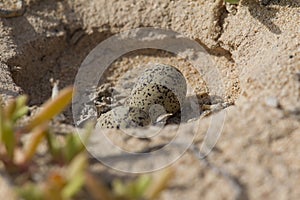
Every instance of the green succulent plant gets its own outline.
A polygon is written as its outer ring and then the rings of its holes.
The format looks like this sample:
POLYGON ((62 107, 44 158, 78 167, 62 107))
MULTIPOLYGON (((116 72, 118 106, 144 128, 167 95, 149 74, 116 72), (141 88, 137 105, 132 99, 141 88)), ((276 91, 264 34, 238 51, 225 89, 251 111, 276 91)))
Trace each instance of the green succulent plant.
POLYGON ((225 2, 232 4, 238 4, 239 2, 239 0, 225 0, 225 2))
POLYGON ((70 104, 73 93, 73 87, 67 87, 59 92, 56 96, 44 103, 38 113, 31 118, 27 124, 20 126, 19 121, 27 115, 29 109, 27 105, 27 96, 20 96, 15 99, 10 101, 5 105, 0 107, 0 162, 3 163, 8 174, 27 174, 28 179, 22 181, 22 183, 15 182, 14 186, 16 195, 21 199, 30 200, 67 200, 71 199, 79 193, 85 187, 88 192, 96 199, 111 200, 149 200, 156 199, 161 192, 166 188, 173 174, 173 170, 168 168, 160 172, 157 176, 143 175, 139 176, 134 180, 128 181, 112 180, 112 188, 107 186, 89 172, 88 167, 88 158, 84 144, 88 139, 94 126, 89 123, 83 130, 84 137, 80 138, 77 133, 66 134, 63 138, 63 142, 50 128, 49 123, 54 117, 58 115, 70 104), (41 167, 35 158, 39 145, 46 140, 47 153, 51 158, 50 165, 55 168, 56 165, 60 170, 52 170, 49 168, 48 173, 44 179, 36 182, 30 180, 31 168, 41 167), (31 139, 22 144, 20 138, 25 135, 29 135, 31 139), (81 142, 81 138, 86 141, 81 142))

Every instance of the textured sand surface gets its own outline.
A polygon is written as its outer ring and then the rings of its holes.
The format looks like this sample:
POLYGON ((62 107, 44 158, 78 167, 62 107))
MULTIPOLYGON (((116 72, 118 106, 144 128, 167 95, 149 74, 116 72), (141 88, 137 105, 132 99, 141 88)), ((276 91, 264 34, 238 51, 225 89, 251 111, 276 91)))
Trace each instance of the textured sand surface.
MULTIPOLYGON (((300 199, 300 193, 300 76, 300 0, 272 0, 265 6, 254 0, 244 0, 237 6, 226 5, 219 0, 180 0, 176 1, 158 0, 151 1, 85 0, 66 1, 46 0, 27 0, 25 15, 14 18, 0 18, 0 93, 6 99, 24 92, 30 95, 30 104, 39 104, 51 96, 50 78, 59 79, 62 87, 73 83, 78 68, 85 57, 96 45, 113 34, 139 27, 155 27, 173 30, 195 40, 204 47, 210 55, 223 78, 225 91, 222 97, 224 101, 236 103, 235 105, 227 108, 225 121, 220 138, 215 148, 205 161, 200 161, 189 151, 174 164, 176 175, 171 184, 170 188, 162 193, 160 199, 182 199, 187 198, 191 200, 208 199, 300 199)), ((109 74, 112 81, 117 81, 120 76, 133 67, 152 61, 179 65, 187 79, 196 86, 203 84, 200 76, 191 73, 189 64, 170 55, 153 51, 147 52, 142 51, 126 55, 115 62, 109 74)), ((211 122, 211 116, 199 120, 200 127, 194 144, 200 146, 207 129, 211 122)), ((125 175, 100 166, 101 170, 108 178, 125 175)), ((131 140, 133 146, 144 145, 131 140)), ((118 142, 127 144, 122 137, 118 142)), ((110 134, 119 135, 116 131, 110 134)))

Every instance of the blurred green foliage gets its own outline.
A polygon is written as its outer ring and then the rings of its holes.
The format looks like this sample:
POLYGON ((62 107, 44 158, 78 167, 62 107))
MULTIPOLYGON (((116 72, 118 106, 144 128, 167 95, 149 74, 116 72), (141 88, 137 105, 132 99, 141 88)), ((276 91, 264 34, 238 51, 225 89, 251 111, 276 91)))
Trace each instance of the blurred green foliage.
POLYGON ((50 120, 61 113, 71 102, 73 91, 73 87, 67 87, 61 91, 52 99, 50 99, 42 105, 39 111, 26 123, 20 126, 19 120, 25 118, 29 109, 27 105, 27 96, 20 96, 15 99, 10 101, 4 106, 0 106, 0 160, 4 165, 4 169, 10 175, 22 175, 26 174, 27 180, 23 180, 22 183, 15 182, 13 186, 18 197, 25 200, 69 200, 81 192, 84 186, 94 199, 113 200, 149 200, 156 199, 161 192, 166 188, 173 175, 173 170, 168 168, 160 172, 157 176, 141 175, 134 180, 128 181, 112 180, 112 188, 105 185, 88 170, 88 158, 84 143, 87 142, 94 126, 90 123, 84 128, 82 134, 72 133, 63 136, 63 140, 53 133, 49 127, 50 120), (36 158, 37 148, 46 140, 47 154, 51 156, 51 160, 48 163, 48 173, 42 181, 32 181, 30 177, 32 172, 31 168, 35 170, 39 167, 46 167, 40 165, 36 158), (31 138, 23 144, 20 138, 26 134, 31 138))
POLYGON ((239 0, 225 0, 225 2, 227 2, 231 4, 238 4, 239 2, 239 0))

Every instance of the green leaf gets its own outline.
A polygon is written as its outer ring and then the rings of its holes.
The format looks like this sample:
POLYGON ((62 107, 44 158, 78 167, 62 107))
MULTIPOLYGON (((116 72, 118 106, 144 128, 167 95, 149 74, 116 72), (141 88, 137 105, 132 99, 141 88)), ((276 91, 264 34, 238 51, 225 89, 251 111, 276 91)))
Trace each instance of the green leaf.
POLYGON ((33 155, 34 156, 39 145, 41 143, 45 136, 47 132, 47 128, 49 128, 45 125, 42 125, 35 128, 32 133, 32 137, 31 138, 29 142, 28 140, 27 148, 25 150, 25 155, 24 162, 27 162, 32 159, 33 155))
POLYGON ((80 135, 79 137, 79 133, 73 133, 67 136, 66 140, 66 144, 63 151, 64 153, 65 159, 66 157, 67 162, 69 162, 79 153, 85 150, 85 146, 83 145, 88 141, 88 137, 89 138, 94 126, 92 123, 87 123, 87 124, 84 128, 84 130, 81 134, 80 132, 81 137, 80 135))
POLYGON ((16 105, 15 112, 13 114, 12 118, 14 122, 22 117, 27 114, 27 113, 29 109, 26 105, 28 98, 26 95, 21 95, 23 96, 19 96, 16 100, 16 105))
POLYGON ((239 2, 239 0, 226 0, 224 1, 232 4, 238 4, 239 2))
POLYGON ((79 192, 83 185, 85 181, 85 170, 87 166, 87 158, 85 153, 80 153, 82 154, 78 154, 72 161, 69 166, 67 170, 68 174, 67 175, 67 184, 64 188, 62 192, 62 197, 63 195, 64 199, 68 199, 75 195, 75 194, 79 192))
POLYGON ((13 115, 12 118, 13 121, 15 122, 22 117, 28 113, 29 108, 27 106, 23 106, 25 107, 22 107, 17 110, 16 111, 13 115))
POLYGON ((42 105, 42 109, 37 115, 33 117, 32 121, 29 123, 25 129, 28 131, 39 125, 49 121, 51 119, 63 111, 71 101, 73 92, 73 87, 68 87, 62 90, 61 90, 59 94, 53 99, 49 99, 47 102, 42 105))
POLYGON ((160 194, 168 185, 168 184, 173 176, 174 176, 174 172, 172 168, 166 168, 157 174, 157 175, 153 180, 147 189, 147 190, 145 193, 144 199, 145 198, 151 200, 157 199, 160 194))
POLYGON ((129 191, 131 191, 131 193, 128 197, 136 199, 141 199, 143 196, 146 190, 150 184, 152 180, 150 176, 140 176, 136 181, 132 182, 129 186, 129 191))
POLYGON ((4 115, 5 119, 12 120, 12 118, 16 108, 16 102, 13 98, 13 100, 10 100, 4 108, 3 111, 4 109, 4 115))
POLYGON ((4 115, 2 107, 2 105, 0 105, 0 142, 3 142, 2 138, 3 136, 2 137, 4 130, 4 115))
POLYGON ((78 154, 72 161, 68 167, 68 174, 67 179, 70 180, 71 180, 78 175, 84 174, 84 170, 87 166, 87 156, 85 152, 78 154))
POLYGON ((119 180, 118 179, 113 182, 113 190, 116 196, 122 199, 142 199, 143 196, 150 184, 152 180, 153 179, 149 176, 143 175, 145 176, 141 176, 135 180, 127 183, 128 184, 123 183, 119 180))
POLYGON ((78 175, 74 177, 64 188, 62 192, 63 199, 69 199, 73 196, 79 192, 84 184, 84 182, 85 180, 83 175, 78 175))
POLYGON ((28 200, 43 200, 43 191, 38 187, 36 185, 27 183, 25 186, 17 188, 16 189, 18 195, 21 199, 28 200))
POLYGON ((79 137, 76 133, 71 133, 73 134, 68 135, 66 141, 66 145, 64 151, 67 162, 70 162, 74 157, 75 156, 79 153, 84 149, 84 146, 81 141, 79 137))
POLYGON ((8 155, 11 160, 13 160, 14 154, 15 145, 16 141, 15 136, 13 130, 13 126, 12 121, 6 120, 3 123, 3 128, 2 126, 3 131, 1 135, 1 140, 4 144, 6 148, 8 155))
POLYGON ((47 132, 46 137, 49 149, 51 155, 55 158, 59 157, 61 154, 61 145, 57 138, 56 137, 56 136, 49 132, 47 132))
POLYGON ((115 194, 120 197, 126 195, 127 190, 126 185, 125 185, 120 181, 122 180, 117 179, 113 181, 112 186, 113 184, 113 188, 114 194, 115 194))

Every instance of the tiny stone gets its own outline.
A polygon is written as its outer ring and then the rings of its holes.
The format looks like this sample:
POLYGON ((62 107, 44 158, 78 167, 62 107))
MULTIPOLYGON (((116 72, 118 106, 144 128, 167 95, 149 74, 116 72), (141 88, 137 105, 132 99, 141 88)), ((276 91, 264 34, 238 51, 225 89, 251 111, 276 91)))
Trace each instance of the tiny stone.
POLYGON ((267 99, 266 97, 265 104, 270 107, 277 108, 279 107, 279 102, 277 98, 275 97, 268 97, 267 99))

